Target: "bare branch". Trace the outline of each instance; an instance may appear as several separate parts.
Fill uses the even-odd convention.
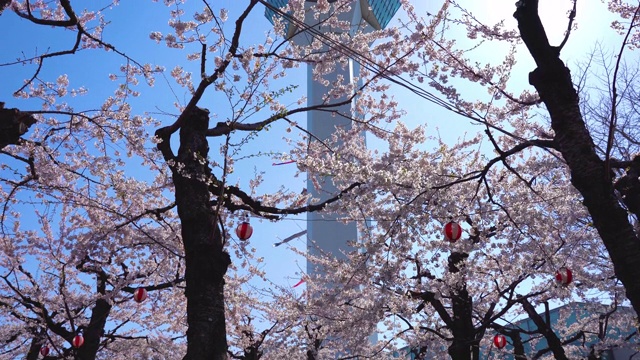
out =
[[[570,13],[569,17],[569,21],[566,33],[564,38],[560,45],[558,47],[558,51],[561,51],[564,46],[568,40],[569,37],[571,32],[574,20],[576,16],[576,10],[577,0],[573,0],[573,7]]]
[[[640,11],[640,5],[635,11],[628,29],[619,51],[616,61],[611,88],[611,110],[606,150],[605,151],[605,175],[610,177],[610,155],[613,145],[617,120],[617,100],[618,96],[617,89],[617,80],[623,52],[627,45],[627,42],[632,30],[635,26],[634,23]]]
[[[238,18],[235,23],[236,27],[232,38],[230,47],[228,52],[229,56],[222,61],[222,64],[215,69],[212,75],[201,74],[201,80],[189,102],[176,121],[171,125],[161,129],[156,132],[156,136],[158,136],[158,131],[162,130],[162,135],[165,136],[169,135],[169,136],[178,130],[186,119],[187,115],[197,104],[203,95],[208,86],[214,83],[217,79],[222,77],[230,63],[232,58],[236,55],[239,47],[240,35],[244,22],[252,10],[259,1],[257,0],[251,0],[248,6]]]

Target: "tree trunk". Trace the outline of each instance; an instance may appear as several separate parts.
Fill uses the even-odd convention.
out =
[[[30,344],[29,349],[24,359],[27,360],[37,360],[39,356],[41,347],[43,346],[46,340],[44,331],[39,331],[37,335],[33,337]]]
[[[515,330],[516,331],[512,331],[508,332],[508,336],[511,338],[514,349],[513,352],[514,358],[517,360],[527,360],[525,353],[524,345],[519,331]]]
[[[85,328],[83,334],[85,342],[81,347],[77,349],[75,360],[95,360],[99,349],[101,336],[102,336],[106,323],[108,317],[112,306],[105,299],[98,299],[92,311],[91,319],[89,325]]]
[[[450,329],[453,335],[453,339],[448,349],[448,352],[452,360],[472,360],[474,351],[474,345],[478,345],[475,339],[475,329],[473,325],[472,308],[472,299],[469,295],[465,285],[453,290],[456,292],[452,296],[452,301],[453,323]]]
[[[626,289],[626,294],[637,314],[640,314],[640,251],[640,241],[634,232],[626,210],[622,208],[617,198],[611,181],[612,177],[603,160],[598,157],[593,140],[588,131],[579,108],[579,98],[572,84],[569,70],[559,58],[559,49],[550,46],[544,29],[538,15],[538,0],[523,0],[518,2],[518,7],[514,15],[517,20],[521,36],[538,67],[529,75],[529,81],[536,89],[547,108],[551,118],[551,125],[555,133],[555,141],[571,172],[571,182],[584,198],[583,202],[592,217],[593,223],[608,251],[613,264],[615,273]]]
[[[479,345],[475,335],[475,329],[473,323],[473,300],[469,294],[462,277],[459,284],[455,286],[451,294],[452,306],[452,322],[450,327],[453,337],[451,344],[449,345],[448,352],[452,360],[472,360],[474,352],[474,344],[477,349]],[[448,268],[451,273],[459,273],[462,265],[469,255],[466,253],[452,252],[448,259]]]
[[[184,244],[186,267],[185,271],[188,327],[187,334],[187,352],[183,360],[227,360],[227,344],[225,323],[224,276],[231,262],[229,254],[225,251],[223,237],[210,201],[210,194],[207,182],[211,174],[208,166],[207,157],[209,148],[205,134],[208,127],[208,111],[195,107],[180,129],[180,146],[176,160],[181,165],[173,168],[173,180],[175,188],[177,209],[181,224],[182,239]]]

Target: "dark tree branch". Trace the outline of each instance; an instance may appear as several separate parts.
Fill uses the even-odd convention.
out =
[[[29,86],[37,77],[42,69],[43,64],[45,59],[53,57],[71,54],[75,54],[79,47],[83,36],[96,42],[102,46],[113,51],[118,54],[135,63],[139,68],[144,69],[142,65],[119,50],[114,46],[102,40],[97,38],[88,32],[79,21],[71,5],[70,0],[60,0],[60,3],[64,10],[68,18],[67,20],[52,20],[35,17],[31,11],[29,1],[26,2],[26,13],[20,11],[16,8],[13,9],[17,15],[34,23],[40,25],[69,28],[74,26],[77,32],[75,42],[71,49],[58,51],[42,55],[31,59],[32,60],[38,59],[38,67],[33,75],[21,88],[14,92],[16,95]],[[30,60],[26,59],[19,62],[25,62]]]
[[[577,0],[573,0],[573,7],[571,11],[569,16],[569,20],[566,33],[564,38],[560,45],[558,47],[558,52],[560,52],[568,40],[569,37],[572,29],[573,23],[575,19],[576,15],[576,12]]]
[[[82,37],[82,32],[78,31],[75,42],[71,49],[58,51],[51,53],[44,54],[38,57],[38,66],[33,76],[29,80],[24,83],[24,85],[14,92],[14,95],[18,94],[26,88],[36,79],[40,72],[43,66],[45,59],[53,57],[71,54],[75,54],[79,47]]]
[[[147,209],[143,212],[137,215],[130,218],[114,227],[114,230],[118,230],[147,216],[148,215],[153,215],[157,219],[161,219],[161,215],[166,212],[172,209],[176,206],[175,203],[170,204],[170,205],[160,208],[151,209]]]
[[[222,61],[222,64],[215,69],[212,75],[207,76],[204,72],[200,75],[202,79],[185,108],[176,121],[171,125],[160,129],[156,131],[156,136],[163,138],[169,136],[178,130],[184,123],[191,112],[197,105],[204,93],[207,87],[223,76],[232,59],[237,53],[239,48],[240,38],[244,22],[252,10],[259,1],[255,0],[250,0],[249,4],[235,22],[236,27],[234,32],[228,52],[229,56]],[[205,66],[201,63],[201,68]]]
[[[298,108],[288,111],[277,113],[262,121],[254,123],[226,122],[218,122],[214,128],[208,129],[206,135],[209,136],[221,136],[229,134],[235,130],[246,131],[260,131],[266,126],[276,121],[298,113],[302,113],[314,110],[319,110],[337,108],[343,105],[350,104],[355,95],[355,93],[347,99],[342,101],[329,104],[321,104]]]
[[[231,211],[244,210],[249,211],[259,216],[274,220],[280,219],[278,216],[269,216],[271,215],[294,215],[309,212],[319,211],[325,208],[326,206],[339,200],[346,194],[364,183],[353,183],[331,198],[317,204],[312,204],[295,208],[279,208],[271,206],[267,206],[256,200],[237,187],[233,186],[229,186],[225,187],[225,194],[235,196],[241,200],[243,204],[236,204],[229,196],[225,196],[223,201],[224,207]],[[212,187],[211,192],[216,194],[219,184]],[[217,201],[214,201],[214,206]]]
[[[521,331],[518,329],[510,329],[506,327],[498,325],[494,327],[496,331],[509,337],[514,348],[513,351],[514,359],[519,360],[526,360],[525,350],[521,335]]]
[[[54,20],[44,19],[38,18],[33,15],[31,11],[29,2],[27,0],[27,13],[23,13],[16,8],[14,8],[14,12],[19,16],[32,22],[36,24],[43,25],[58,27],[70,27],[78,25],[78,20],[76,15],[71,5],[69,0],[60,0],[60,3],[69,19],[65,20]]]
[[[614,188],[620,192],[623,201],[628,210],[634,214],[640,220],[640,155],[635,157],[627,166],[625,175],[618,179],[615,183]]]
[[[429,291],[417,292],[410,290],[408,293],[409,296],[414,299],[420,299],[429,304],[434,308],[444,323],[450,328],[453,324],[453,319],[452,319],[443,303],[437,298],[435,293]]]
[[[553,331],[551,328],[551,324],[546,323],[540,315],[535,310],[532,304],[525,298],[520,298],[518,300],[529,317],[537,327],[539,332],[544,336],[550,349],[553,352],[555,359],[562,360],[569,360],[564,351],[563,344],[557,335]]]
[[[37,122],[35,118],[28,113],[20,111],[16,108],[8,109],[4,109],[4,103],[0,102],[0,149],[1,149],[10,144],[19,144],[20,140],[20,137],[28,131],[29,127]]]
[[[143,288],[148,291],[162,290],[163,289],[172,288],[179,284],[184,283],[185,279],[181,277],[175,277],[177,278],[172,281],[158,284],[154,285],[150,285],[141,287],[133,287],[127,286],[122,288],[122,291],[133,294],[137,288]]]
[[[500,150],[499,156],[488,161],[482,170],[472,172],[460,179],[441,185],[431,187],[431,189],[436,190],[450,187],[454,185],[476,179],[480,182],[485,178],[492,166],[499,162],[503,161],[508,157],[513,155],[527,148],[535,146],[543,148],[551,148],[555,149],[556,147],[555,141],[549,140],[533,139],[521,143],[508,150],[504,151]]]
[[[555,143],[571,172],[571,183],[582,195],[584,204],[593,219],[593,223],[609,253],[616,275],[625,287],[626,294],[638,315],[640,313],[640,241],[629,221],[627,210],[623,209],[615,193],[610,174],[604,162],[597,154],[593,140],[586,126],[579,107],[579,97],[573,85],[569,70],[560,59],[557,50],[550,45],[538,14],[538,0],[520,0],[514,15],[517,21],[521,36],[538,67],[529,74],[529,82],[535,87],[548,110],[555,135]]]
[[[518,22],[518,26],[521,36],[533,58],[539,68],[546,68],[559,61],[558,54],[558,50],[550,45],[545,31],[541,21],[538,15],[538,0],[522,0],[517,3],[517,9],[514,15]]]
[[[4,10],[9,6],[12,0],[0,0],[0,16]]]

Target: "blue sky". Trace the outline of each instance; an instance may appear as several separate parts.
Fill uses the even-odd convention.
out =
[[[103,39],[139,62],[161,65],[167,69],[166,80],[160,75],[152,88],[142,83],[136,88],[142,95],[132,101],[133,113],[150,113],[166,126],[176,119],[160,113],[179,114],[173,103],[178,102],[184,106],[189,99],[189,92],[175,84],[168,73],[177,64],[183,66],[197,77],[199,62],[188,62],[184,50],[167,49],[164,43],[157,44],[148,38],[152,31],[168,32],[167,23],[169,8],[162,4],[149,1],[124,2],[105,13],[110,23],[105,29]],[[61,74],[68,74],[71,88],[85,86],[90,92],[85,96],[64,99],[77,110],[97,109],[105,98],[112,95],[116,84],[107,77],[111,73],[119,74],[118,69],[126,60],[112,52],[106,53],[102,50],[83,50],[76,54],[46,59],[39,77],[44,80],[53,82]],[[291,217],[277,223],[253,220],[254,233],[250,243],[265,260],[264,266],[269,273],[269,279],[286,286],[295,284],[299,279],[298,270],[305,268],[304,260],[296,255],[285,246],[274,248],[272,244],[305,228],[305,222]],[[23,54],[28,57],[38,54],[63,50],[72,47],[76,33],[62,29],[34,25],[18,17],[12,11],[5,11],[0,19],[0,28],[6,34],[10,33],[17,35],[3,37],[2,49],[9,49],[0,53],[0,63],[12,62]],[[231,183],[239,182],[248,191],[248,182],[256,172],[264,172],[265,184],[260,189],[261,193],[266,193],[283,186],[297,192],[304,188],[307,179],[303,176],[295,177],[297,165],[272,166],[272,157],[255,157],[237,161],[236,171],[228,177]],[[5,101],[8,108],[16,107],[26,110],[40,110],[40,101],[13,98],[12,93],[20,87],[24,79],[30,78],[36,68],[34,64],[0,67],[0,74],[4,80],[0,90],[0,101]],[[242,154],[254,154],[260,152],[285,152],[289,149],[281,139],[286,133],[284,124],[276,124],[268,131],[259,132],[257,139],[252,140]],[[263,15],[263,9],[256,9],[247,23],[250,27],[243,32],[243,44],[262,43],[271,25]],[[227,102],[219,98],[217,93],[210,88],[198,105],[207,108],[212,113],[211,125],[218,121],[223,121],[230,115]],[[232,32],[235,18],[240,10],[239,1],[217,1],[215,7],[226,7],[230,8],[229,21],[224,27]],[[211,158],[217,159],[220,140],[215,138],[211,141]],[[300,69],[301,76],[290,76],[284,86],[305,78],[304,69]],[[131,176],[152,178],[153,174],[137,171]],[[304,248],[304,237],[288,244]],[[23,216],[23,222],[37,224],[26,212]],[[296,96],[306,94],[305,85],[301,83]],[[238,142],[245,134],[234,136],[234,142]],[[260,121],[265,117],[254,117],[250,121]],[[173,136],[173,145],[177,145],[177,136]],[[200,6],[200,2],[192,1],[191,5]],[[297,121],[304,125],[304,116]]]

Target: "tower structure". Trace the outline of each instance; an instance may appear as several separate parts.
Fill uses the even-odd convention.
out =
[[[340,216],[315,213],[307,213],[307,251],[310,255],[329,254],[337,258],[344,258],[344,252],[349,250],[348,242],[357,240],[358,236],[356,222],[345,224],[336,220]],[[339,20],[351,22],[350,31],[353,35],[357,32],[377,30],[386,27],[401,5],[399,0],[351,0],[350,11],[339,14]],[[317,1],[313,0],[304,1],[306,11],[304,25],[291,21],[274,10],[286,6],[289,0],[266,0],[273,8],[267,7],[265,15],[272,23],[275,17],[282,17],[286,26],[287,38],[299,45],[311,44],[314,39],[314,34],[344,31],[333,29],[323,23],[323,18],[317,18],[311,9]],[[320,111],[311,111],[307,113],[307,130],[317,139],[323,141],[329,139],[337,128],[351,129],[351,103],[331,108],[334,113],[345,114],[349,116],[335,116],[332,112]],[[329,89],[313,79],[313,64],[307,64],[307,100],[309,105],[326,103],[325,96]],[[319,180],[320,189],[316,189],[309,178],[307,182],[307,191],[315,198],[324,201],[336,195],[339,191],[329,176]],[[346,82],[352,82],[359,78],[359,64],[352,59],[348,59],[349,66],[337,68],[332,74],[324,77],[331,84],[340,79]],[[312,276],[322,270],[307,261],[307,273]],[[346,3],[341,0],[327,0],[333,6]],[[331,100],[335,103],[345,101],[339,98]]]

